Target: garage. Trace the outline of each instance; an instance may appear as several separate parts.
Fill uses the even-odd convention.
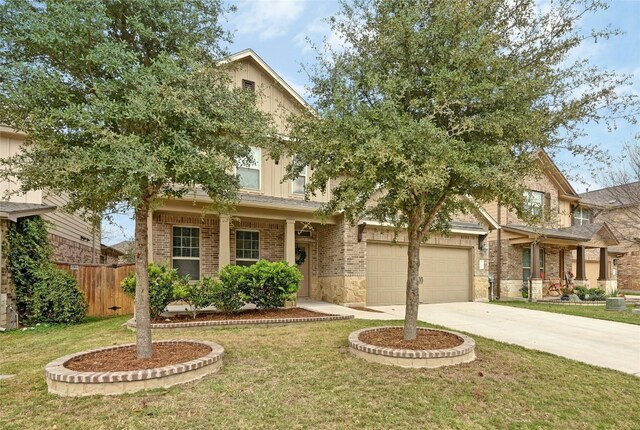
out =
[[[466,248],[425,246],[421,248],[421,259],[420,276],[424,279],[420,289],[420,303],[441,303],[471,301],[471,266],[470,249]],[[407,245],[385,243],[367,243],[367,305],[378,305],[404,304],[406,299]]]

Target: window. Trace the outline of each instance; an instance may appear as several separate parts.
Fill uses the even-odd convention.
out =
[[[245,90],[254,92],[255,90],[255,82],[253,81],[243,79],[242,82],[242,86]]]
[[[579,226],[584,225],[586,225],[590,223],[590,214],[588,209],[580,207],[576,207],[574,211],[573,216],[573,225]]]
[[[523,248],[523,282],[527,281],[531,275],[531,267],[532,263],[531,258],[531,248]],[[540,248],[539,253],[540,277],[544,280],[544,249]]]
[[[544,206],[545,197],[544,193],[536,191],[526,190],[524,193],[525,201],[524,210],[531,215],[536,216],[542,216],[542,209]]]
[[[199,228],[189,227],[183,227],[173,226],[172,257],[172,267],[175,268],[180,276],[189,275],[191,280],[198,280],[200,277],[200,232]]]
[[[300,174],[292,183],[292,192],[295,194],[304,194],[305,192],[306,185],[307,181],[307,168],[305,165],[305,167]]]
[[[236,230],[236,265],[241,265],[246,266],[251,265],[259,260],[259,232],[255,231],[250,231]]]
[[[240,185],[242,188],[260,190],[261,164],[261,149],[259,148],[251,147],[251,152],[253,160],[253,163],[243,166],[239,166],[237,169],[237,174],[240,180]]]

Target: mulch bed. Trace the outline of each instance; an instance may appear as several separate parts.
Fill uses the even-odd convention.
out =
[[[358,336],[361,341],[371,345],[396,349],[422,350],[443,349],[452,348],[463,344],[464,340],[453,334],[435,330],[427,330],[419,329],[415,340],[408,341],[404,339],[403,327],[401,327],[382,330],[365,332]]]
[[[83,372],[108,372],[150,369],[187,362],[205,356],[211,352],[211,347],[195,343],[182,342],[177,344],[153,344],[153,357],[148,359],[137,359],[135,346],[131,346],[90,353],[69,360],[64,365],[67,369]]]
[[[276,309],[264,310],[252,309],[229,313],[216,312],[198,313],[195,319],[189,314],[181,314],[168,317],[158,317],[154,319],[153,323],[170,323],[181,322],[204,321],[241,320],[267,319],[286,318],[298,318],[325,317],[327,314],[315,312],[305,309],[299,308],[288,308],[284,309]]]

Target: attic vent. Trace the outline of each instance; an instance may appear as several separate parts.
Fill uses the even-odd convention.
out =
[[[250,91],[255,91],[255,82],[253,81],[243,79],[242,81],[242,85],[243,89]]]

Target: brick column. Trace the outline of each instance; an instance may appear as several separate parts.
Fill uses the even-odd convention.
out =
[[[285,241],[285,251],[284,253],[285,257],[285,261],[289,264],[295,264],[295,220],[286,220]]]
[[[230,219],[228,215],[221,215],[219,219],[219,259],[218,270],[222,269],[226,265],[230,264]]]

